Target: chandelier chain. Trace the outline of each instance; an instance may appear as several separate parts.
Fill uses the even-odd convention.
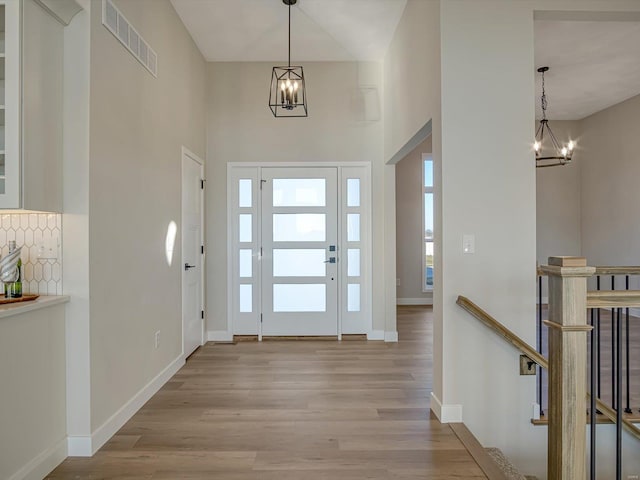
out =
[[[546,119],[546,113],[548,102],[547,104],[547,99],[545,89],[545,81],[544,70],[542,73],[542,89],[541,104],[543,119]]]
[[[291,3],[289,3],[288,8],[288,65],[290,68],[291,64]]]

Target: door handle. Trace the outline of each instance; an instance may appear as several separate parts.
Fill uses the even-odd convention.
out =
[[[330,257],[329,260],[324,261],[324,263],[326,263],[335,264],[336,262],[336,257]]]
[[[184,267],[185,271],[189,270],[189,269],[197,267],[194,265],[190,265],[187,263],[185,263]]]

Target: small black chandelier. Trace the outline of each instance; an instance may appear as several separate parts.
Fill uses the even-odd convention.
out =
[[[291,66],[291,6],[296,4],[298,0],[282,0],[284,4],[288,6],[289,11],[288,32],[288,66],[275,66],[272,70],[271,83],[269,99],[269,106],[272,112],[275,117],[307,117],[308,113],[306,92],[304,75],[302,66]]]
[[[572,157],[575,147],[575,142],[570,140],[568,144],[560,146],[548,123],[548,119],[546,117],[547,103],[544,74],[549,70],[548,66],[537,68],[537,70],[542,76],[542,94],[541,98],[542,118],[536,131],[534,147],[536,158],[536,167],[540,168],[565,165],[571,163]],[[551,140],[550,151],[545,151],[545,131]]]

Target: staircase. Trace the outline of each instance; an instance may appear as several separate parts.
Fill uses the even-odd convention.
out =
[[[537,477],[533,476],[527,476],[520,474],[513,464],[508,460],[501,450],[497,448],[485,448],[487,453],[502,472],[507,480],[537,480]]]
[[[624,431],[628,434],[627,441],[636,442],[640,439],[640,427],[634,423],[637,419],[630,405],[632,378],[630,364],[630,309],[640,307],[640,290],[630,290],[629,275],[640,275],[640,267],[589,267],[582,257],[550,257],[548,265],[539,268],[539,275],[549,277],[549,320],[543,321],[539,312],[539,324],[548,328],[549,360],[541,355],[541,337],[537,351],[475,304],[463,296],[458,297],[457,304],[527,356],[542,369],[548,370],[549,405],[545,414],[548,421],[548,478],[556,480],[596,479],[603,467],[608,472],[606,478],[622,480],[625,473],[622,456]],[[607,311],[611,311],[611,402],[605,402],[600,396],[601,365],[605,360],[600,348],[600,336],[605,334],[601,321]],[[602,467],[596,467],[599,456],[596,439],[599,424],[607,420],[615,425],[615,460],[611,459]],[[501,466],[501,478],[522,480],[527,478],[518,473],[499,450],[490,449],[493,464]],[[611,275],[611,291],[600,290],[600,275]],[[596,273],[597,290],[587,292],[587,280]],[[625,276],[624,291],[616,290],[615,274]],[[589,416],[589,446],[585,440],[587,429],[587,417],[584,412],[598,412]],[[631,454],[630,463],[626,468],[635,468],[638,458]],[[586,461],[588,449],[590,453],[588,466]],[[591,319],[587,323],[587,311]],[[627,478],[638,478],[634,475]]]

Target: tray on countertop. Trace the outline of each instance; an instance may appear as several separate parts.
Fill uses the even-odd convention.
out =
[[[40,295],[30,294],[25,294],[21,297],[17,298],[7,298],[3,296],[0,297],[0,305],[15,303],[32,301],[38,298],[39,296]]]

